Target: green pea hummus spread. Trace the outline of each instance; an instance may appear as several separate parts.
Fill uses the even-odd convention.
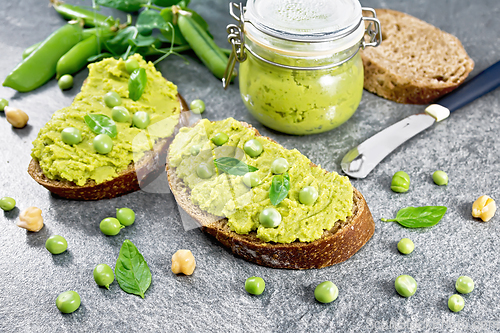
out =
[[[319,167],[312,167],[310,160],[295,149],[288,150],[263,137],[256,137],[254,132],[232,118],[212,123],[204,118],[195,127],[181,129],[170,147],[169,160],[170,165],[175,168],[176,175],[188,186],[191,192],[191,200],[203,210],[218,216],[227,217],[229,226],[235,233],[246,234],[256,230],[257,237],[266,242],[289,243],[299,240],[301,242],[310,242],[320,238],[326,230],[331,229],[337,220],[344,220],[352,214],[353,198],[353,189],[347,177],[341,176],[334,172],[328,173]],[[273,207],[269,198],[269,192],[273,175],[270,169],[273,161],[279,157],[284,157],[289,163],[290,189],[286,198],[275,207],[282,216],[282,222],[277,228],[266,228],[259,223],[259,214],[265,207]],[[243,177],[214,172],[210,179],[201,179],[196,172],[197,166],[203,162],[213,166],[213,159],[223,156],[234,157],[251,166],[258,168],[257,172],[261,181],[260,185],[250,189],[242,181]],[[302,205],[298,199],[300,190],[307,186],[313,186],[319,191],[319,197],[313,205]],[[253,159],[244,152],[244,143],[251,139],[257,139],[263,146],[263,153]],[[219,132],[223,132],[229,136],[229,140],[221,147],[216,147],[210,139]],[[201,146],[200,154],[192,156],[190,148],[196,145]]]
[[[177,87],[163,78],[152,63],[145,61],[137,54],[130,57],[137,60],[142,68],[146,69],[147,85],[140,99],[135,101],[129,98],[128,83],[130,74],[126,70],[124,61],[111,58],[89,65],[89,75],[81,91],[70,106],[56,111],[49,122],[42,128],[34,142],[31,156],[38,161],[44,174],[51,179],[71,181],[82,187],[88,180],[93,180],[98,184],[114,178],[132,163],[140,160],[146,151],[151,149],[157,140],[171,136],[178,122],[180,111],[180,104],[177,94]],[[113,139],[113,150],[107,154],[98,154],[93,147],[93,140],[96,135],[83,120],[86,114],[103,114],[111,118],[113,110],[104,103],[104,95],[110,91],[114,91],[122,97],[122,105],[131,113],[131,119],[127,122],[116,122],[118,135]],[[77,145],[66,145],[61,138],[61,131],[68,127],[74,127],[80,130],[83,140]],[[138,111],[145,111],[150,115],[151,123],[145,130],[132,126],[132,115]]]

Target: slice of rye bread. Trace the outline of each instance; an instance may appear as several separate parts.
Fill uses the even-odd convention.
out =
[[[111,180],[98,184],[92,180],[88,180],[86,184],[82,186],[78,186],[73,182],[65,180],[53,180],[45,176],[39,164],[38,160],[32,159],[28,168],[28,172],[32,178],[51,192],[56,195],[63,198],[77,200],[93,200],[108,199],[123,195],[138,190],[158,177],[160,173],[164,172],[165,164],[168,148],[172,140],[174,135],[168,138],[157,140],[153,146],[153,150],[146,152],[144,156],[139,160],[137,164],[133,162],[116,177]],[[176,131],[181,127],[187,125],[190,112],[185,101],[179,93],[178,96],[181,111],[179,121],[176,127]]]
[[[325,231],[320,239],[308,243],[296,241],[288,244],[265,242],[256,237],[256,231],[246,234],[238,234],[230,230],[226,218],[213,215],[201,210],[198,206],[193,204],[190,198],[190,190],[176,174],[175,169],[170,167],[167,160],[167,171],[170,188],[179,206],[200,224],[202,231],[211,235],[236,255],[256,264],[273,268],[296,269],[302,269],[321,268],[329,266],[345,261],[357,252],[373,235],[375,228],[374,221],[364,198],[359,191],[354,188],[352,215],[344,221],[337,221],[332,229]],[[241,123],[254,130],[257,136],[260,136],[259,132],[246,123]],[[312,163],[311,166],[318,167]]]
[[[376,9],[377,17],[381,21],[382,37],[382,43],[377,47],[369,47],[361,52],[365,73],[364,88],[369,91],[387,99],[401,103],[420,104],[429,104],[445,94],[453,90],[463,83],[474,66],[474,62],[467,54],[458,38],[408,14],[388,9]]]

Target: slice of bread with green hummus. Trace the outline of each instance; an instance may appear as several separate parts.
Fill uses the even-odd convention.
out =
[[[468,55],[458,38],[408,14],[388,9],[376,9],[377,17],[381,21],[382,37],[382,43],[377,48],[369,47],[361,52],[365,73],[364,88],[369,91],[387,99],[401,103],[420,104],[429,104],[445,94],[453,90],[463,83],[474,67],[474,62]]]
[[[314,164],[296,150],[287,150],[271,139],[261,136],[258,131],[249,125],[230,118],[221,122],[210,122],[204,120],[193,127],[181,129],[171,145],[167,162],[167,173],[171,190],[179,206],[200,224],[201,230],[214,237],[237,256],[260,265],[276,268],[295,269],[321,268],[345,261],[353,255],[372,237],[375,227],[374,221],[364,198],[350,183],[348,178],[329,172]],[[234,154],[243,162],[257,169],[260,180],[260,185],[248,190],[248,194],[241,190],[241,176],[216,173],[209,179],[202,179],[192,172],[199,161],[189,153],[191,147],[204,140],[202,151],[212,148],[217,161],[217,150],[226,147],[239,147]],[[273,176],[268,163],[278,156],[284,156],[290,163],[289,175],[291,186],[286,198],[275,206],[269,201],[269,193]],[[191,128],[220,123],[219,130],[229,135],[229,142],[218,148],[210,142],[210,137],[217,133],[207,130],[207,137],[200,141],[200,136],[188,134]],[[259,221],[259,212],[268,207],[274,207],[283,215],[282,223],[275,228],[264,228]],[[303,205],[298,198],[300,189],[306,186],[313,186],[318,189],[319,196],[313,205]],[[263,153],[257,158],[247,157],[242,148],[250,138],[256,139],[263,144]],[[223,197],[230,198],[220,203]]]
[[[85,81],[81,91],[75,98],[71,106],[56,111],[49,122],[41,129],[33,144],[32,158],[27,172],[40,184],[56,195],[67,199],[82,200],[95,200],[111,198],[135,191],[146,185],[164,171],[167,150],[175,131],[186,122],[189,114],[187,104],[177,92],[176,86],[163,78],[160,72],[156,71],[152,63],[147,63],[138,55],[133,55],[141,67],[145,69],[147,76],[147,85],[141,97],[135,101],[129,98],[128,85],[129,74],[126,70],[124,61],[111,58],[89,65],[89,76]],[[85,116],[90,114],[103,115],[112,118],[112,109],[105,104],[104,95],[111,91],[117,92],[121,96],[122,104],[130,113],[130,120],[122,122],[115,122],[118,134],[113,139],[113,149],[107,154],[100,154],[93,148],[93,140],[97,135],[85,121]],[[78,128],[82,135],[82,141],[74,145],[69,145],[63,142],[61,132],[68,127]],[[133,126],[132,115],[138,111],[146,111],[151,119],[148,128],[142,129]]]

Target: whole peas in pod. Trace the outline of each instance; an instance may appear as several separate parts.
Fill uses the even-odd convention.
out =
[[[403,238],[398,242],[397,247],[400,253],[405,254],[409,254],[413,251],[415,247],[413,242],[409,239],[407,238]]]
[[[9,211],[15,208],[16,203],[15,199],[14,199],[10,197],[2,197],[0,200],[0,208],[5,211]]]
[[[74,83],[73,76],[69,74],[64,74],[66,75],[61,76],[58,81],[58,85],[61,90],[67,90],[72,88]]]
[[[280,225],[282,218],[281,214],[274,208],[273,207],[269,207],[262,210],[259,216],[259,221],[261,225],[267,228],[274,228]]]
[[[128,226],[132,225],[135,221],[135,213],[132,209],[128,208],[121,208],[116,210],[116,217],[120,223],[120,224],[124,226]]]
[[[453,312],[457,312],[461,311],[464,307],[465,303],[463,298],[459,295],[457,294],[455,294],[451,296],[448,301],[448,305],[449,309]]]
[[[128,110],[125,107],[121,106],[116,106],[112,108],[112,119],[115,121],[125,123],[123,122],[128,122],[130,119],[130,114]]]
[[[406,172],[402,171],[398,171],[393,175],[391,183],[391,190],[395,192],[401,193],[406,192],[409,190],[410,184],[410,178],[408,174]]]
[[[205,104],[203,100],[199,99],[196,99],[192,101],[189,106],[191,111],[196,114],[202,114],[205,110]]]
[[[107,92],[104,96],[104,101],[107,106],[111,108],[118,106],[122,104],[122,100],[119,94],[114,91],[109,91],[111,92]]]
[[[93,142],[93,146],[96,151],[101,154],[105,154],[110,153],[113,147],[113,142],[111,138],[106,134],[99,134],[94,138]]]
[[[265,282],[261,277],[257,277],[253,276],[246,279],[245,284],[245,290],[249,293],[253,295],[258,295],[262,294],[265,289]]]
[[[448,176],[445,172],[441,170],[438,170],[434,172],[432,176],[434,183],[440,186],[449,184],[448,183]]]
[[[114,280],[114,275],[113,271],[108,265],[104,264],[99,264],[94,268],[93,272],[93,276],[95,281],[99,286],[102,286],[109,290],[109,286]]]
[[[71,313],[75,311],[79,308],[81,304],[81,300],[79,295],[77,292],[73,291],[67,291],[58,295],[57,299],[56,300],[56,305],[59,310],[63,313]]]
[[[206,179],[211,178],[214,173],[212,168],[211,167],[211,166],[204,162],[201,162],[197,167],[196,171],[199,178],[204,179]]]
[[[471,277],[465,276],[460,276],[457,280],[455,286],[457,291],[462,294],[466,294],[472,292],[474,288],[474,282]]]
[[[4,111],[4,108],[9,105],[9,103],[6,99],[2,98],[0,98],[0,111]]]
[[[211,139],[214,144],[218,146],[221,146],[226,143],[229,139],[228,135],[222,132],[215,134],[213,138]]]
[[[82,140],[81,132],[79,129],[72,127],[67,127],[61,131],[61,138],[64,143],[70,145],[74,145],[80,143]]]
[[[132,58],[128,59],[127,59],[125,63],[125,66],[128,73],[132,73],[135,70],[139,68],[140,66],[137,60]]]
[[[314,291],[314,295],[317,301],[323,303],[330,303],[337,299],[338,295],[338,289],[336,285],[330,281],[324,281],[317,286]]]
[[[396,278],[395,283],[395,288],[398,293],[399,294],[404,297],[409,297],[415,294],[415,293],[417,289],[417,283],[414,278],[408,275],[401,275]]]
[[[263,147],[261,143],[257,140],[256,139],[252,139],[247,141],[244,145],[244,150],[246,154],[253,158],[258,157],[263,151]]]
[[[67,242],[64,237],[63,237],[59,235],[55,235],[48,238],[45,244],[46,249],[51,253],[54,254],[59,254],[65,251],[66,251],[68,245]]]
[[[150,123],[150,117],[148,113],[143,111],[138,111],[133,115],[132,119],[133,125],[138,128],[143,129],[147,128]]]
[[[102,233],[106,235],[111,236],[117,235],[124,226],[120,224],[119,220],[115,218],[104,218],[100,223],[100,229]]]
[[[311,186],[307,186],[303,188],[302,188],[299,193],[299,201],[303,204],[307,205],[311,205],[315,203],[318,197],[318,192],[315,187]]]
[[[255,172],[248,172],[243,176],[242,180],[245,185],[250,188],[252,188],[258,186],[260,183],[260,179],[257,173]]]
[[[288,161],[284,158],[279,157],[281,158],[277,158],[272,162],[271,166],[271,170],[273,174],[281,174],[285,172],[289,169],[289,165]]]

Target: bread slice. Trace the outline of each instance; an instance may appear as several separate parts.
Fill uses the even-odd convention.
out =
[[[463,83],[474,66],[474,62],[467,54],[458,38],[408,14],[388,9],[376,9],[377,17],[381,21],[382,37],[382,43],[377,47],[369,47],[361,52],[365,72],[364,89],[383,97],[400,103],[421,104],[428,104],[453,90]]]
[[[77,200],[93,200],[108,199],[129,193],[138,190],[152,181],[164,170],[168,147],[174,136],[168,138],[157,140],[154,145],[152,150],[148,152],[139,160],[137,164],[132,163],[116,177],[111,180],[96,184],[94,180],[88,180],[85,185],[79,186],[72,182],[65,180],[53,180],[45,176],[37,160],[32,158],[28,168],[28,172],[32,178],[47,189],[54,194],[63,198]],[[176,129],[188,124],[189,109],[185,101],[180,94],[178,96],[181,112],[179,123]]]
[[[202,210],[198,206],[193,204],[190,198],[190,190],[176,174],[175,168],[170,167],[167,160],[167,171],[170,188],[179,206],[200,224],[202,231],[211,235],[236,255],[244,259],[257,264],[274,268],[295,269],[302,269],[321,268],[345,261],[357,252],[373,235],[375,227],[374,221],[364,198],[358,190],[354,189],[352,215],[344,221],[337,221],[332,229],[324,232],[321,238],[309,243],[296,241],[288,244],[265,242],[256,237],[256,231],[246,234],[238,234],[230,230],[226,218],[212,215]],[[247,128],[252,128],[249,124],[243,123]],[[257,136],[261,135],[254,129]]]

